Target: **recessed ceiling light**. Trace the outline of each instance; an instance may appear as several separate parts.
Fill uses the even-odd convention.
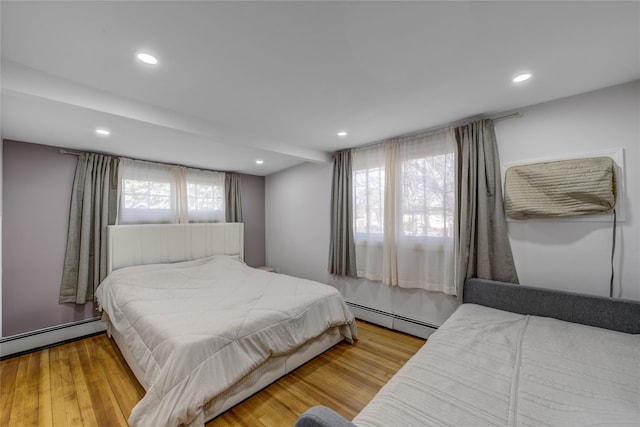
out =
[[[259,159],[258,159],[254,162],[258,165],[262,165],[264,162],[263,160]]]
[[[512,81],[516,83],[524,82],[532,77],[532,74],[530,73],[523,73],[514,77]]]
[[[339,131],[337,134],[337,136],[341,137],[345,137],[349,134],[345,131]]]
[[[110,135],[110,131],[106,129],[102,128],[97,128],[95,131],[96,134],[102,136],[108,136]]]
[[[136,55],[139,60],[147,64],[154,65],[156,65],[158,62],[157,58],[147,53],[141,52]]]

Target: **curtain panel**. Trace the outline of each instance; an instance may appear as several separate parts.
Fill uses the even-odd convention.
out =
[[[352,150],[353,162],[354,237],[358,276],[380,281],[389,285],[455,294],[454,270],[455,172],[455,139],[452,128],[440,131],[391,140],[383,144]]]
[[[119,172],[118,207],[117,224],[151,223],[179,223],[178,204],[178,197],[176,190],[178,178],[170,165],[141,161],[121,157],[121,166]]]
[[[94,299],[94,291],[107,274],[107,249],[106,226],[115,223],[117,209],[118,159],[98,154],[88,153],[81,153],[78,160],[73,185],[67,243],[59,300],[60,303],[70,303],[83,304]]]
[[[507,232],[502,192],[500,165],[493,121],[486,118],[455,129],[459,158],[458,224],[455,253],[456,259],[456,279],[457,295],[461,298],[463,285],[466,279],[474,277],[516,283],[518,279]]]
[[[173,165],[135,160],[123,158],[121,161],[118,196],[119,198],[117,224],[144,223],[225,222],[225,173],[202,170]]]
[[[226,214],[225,191],[226,173],[182,167],[176,167],[182,172],[182,180],[178,182],[178,189],[186,190],[185,194],[177,198],[182,202],[180,213],[180,223],[211,222],[225,222]]]
[[[467,125],[393,139],[383,143],[344,152],[334,160],[334,179],[332,199],[332,227],[330,253],[330,273],[350,276],[354,262],[357,276],[395,286],[441,292],[461,298],[464,280],[475,277],[519,283],[508,238],[502,194],[500,166],[493,122],[484,118]],[[350,265],[332,269],[348,252],[350,238],[354,242],[356,258],[348,257]],[[351,178],[351,198],[347,194],[345,173]],[[344,166],[347,152],[351,154],[351,173]],[[346,224],[345,216],[352,219],[352,232]],[[352,212],[348,215],[350,199]]]
[[[373,146],[351,150],[352,164],[352,191],[353,214],[353,236],[355,248],[356,275],[374,281],[383,281],[383,245],[385,226],[385,216],[386,156],[387,148],[385,144],[378,144]]]
[[[355,247],[353,235],[352,183],[352,171],[351,152],[343,151],[335,154],[334,159],[332,185],[330,243],[329,263],[328,267],[329,273],[338,275],[356,277],[356,268]]]
[[[241,195],[241,184],[239,175],[234,173],[227,173],[225,176],[225,191],[226,197],[225,204],[226,222],[243,222],[242,204]]]

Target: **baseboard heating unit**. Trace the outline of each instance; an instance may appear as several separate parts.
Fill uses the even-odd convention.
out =
[[[437,330],[438,326],[404,316],[378,309],[346,301],[346,303],[349,307],[356,318],[368,322],[419,337],[426,339]]]
[[[102,322],[99,317],[84,320],[55,326],[6,337],[0,338],[0,359],[12,357],[71,341],[76,339],[101,333],[106,330],[106,322]]]

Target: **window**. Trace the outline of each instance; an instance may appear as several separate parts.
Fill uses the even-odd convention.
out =
[[[186,175],[187,197],[187,209],[189,222],[224,222],[225,218],[224,177],[224,173],[198,170],[192,169],[186,169]]]
[[[356,253],[356,269],[359,276],[393,285],[408,287],[419,287],[429,290],[439,290],[453,282],[453,265],[456,188],[456,173],[455,140],[452,130],[431,135],[407,138],[352,151],[353,228]]]
[[[169,210],[171,205],[171,187],[170,182],[153,181],[143,180],[125,179],[123,183],[124,185],[123,192],[125,200],[124,203],[125,208],[132,209],[140,209]]]
[[[224,202],[224,173],[191,169],[184,167],[126,159],[122,159],[121,170],[121,183],[120,206],[118,217],[118,223],[167,223],[190,222],[223,222],[225,217]]]
[[[453,238],[453,230],[455,210],[455,169],[453,153],[448,153],[426,157],[409,159],[402,162],[401,179],[401,191],[402,231],[404,237],[424,237]]]
[[[199,183],[187,183],[188,193],[188,208],[190,212],[199,212],[213,211],[217,208],[218,210],[222,209],[222,200],[221,193],[216,186]]]
[[[384,208],[385,186],[385,149],[378,147],[355,150],[352,156],[353,214],[353,228],[356,240],[382,240],[384,231]]]
[[[122,159],[121,166],[121,183],[120,206],[118,217],[118,223],[168,223],[177,222],[176,203],[176,189],[174,183],[174,178],[170,166],[148,162],[136,161],[128,159]]]
[[[353,179],[354,187],[353,192],[355,201],[354,206],[354,232],[358,235],[378,235],[382,238],[384,223],[384,167],[376,167],[369,169],[355,170]]]

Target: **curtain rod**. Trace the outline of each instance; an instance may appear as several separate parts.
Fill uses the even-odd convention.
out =
[[[500,121],[506,119],[518,117],[522,117],[522,113],[518,111],[518,112],[511,113],[500,116],[492,117],[491,120],[495,121],[493,122]]]
[[[79,152],[71,151],[63,149],[60,149],[59,152],[59,154],[73,155],[78,156],[82,153]]]
[[[339,152],[348,151],[354,149],[366,148],[385,143],[390,139],[397,139],[420,135],[420,134],[435,133],[443,130],[449,127],[456,127],[464,125],[476,120],[487,118],[495,122],[511,118],[522,117],[522,113],[518,111],[510,113],[499,113],[498,115],[484,116],[483,115],[470,117],[435,127],[420,130],[380,140],[374,142],[336,151],[336,153]]]
[[[101,153],[96,154],[102,154],[106,156],[113,157],[126,158],[131,160],[144,162],[157,164],[171,166],[176,166],[185,167],[190,169],[194,169],[202,171],[214,172],[218,172],[230,174],[237,173],[239,172],[221,171],[217,170],[205,169],[189,166],[179,164],[171,163],[167,163],[156,161],[145,160],[132,158],[123,156],[119,156]],[[70,155],[79,156],[83,152],[72,151],[64,149],[60,149],[58,154],[65,155]]]

